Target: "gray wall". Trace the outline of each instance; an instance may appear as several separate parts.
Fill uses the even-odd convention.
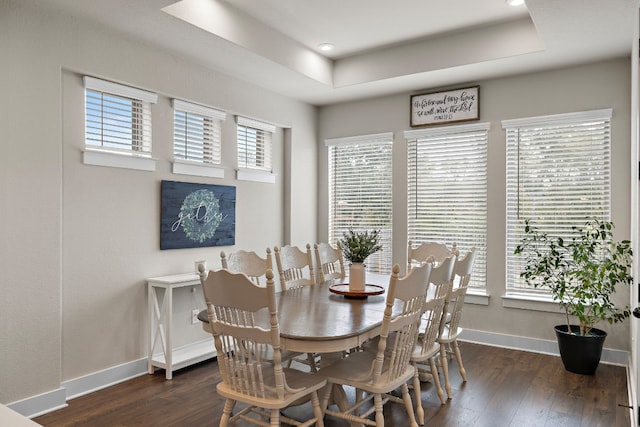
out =
[[[605,108],[613,108],[612,129],[612,193],[613,216],[617,238],[629,238],[630,220],[630,64],[628,59],[620,59],[566,69],[500,79],[461,83],[455,88],[480,84],[480,122],[490,122],[488,149],[488,223],[487,250],[487,288],[490,295],[488,306],[466,304],[462,323],[466,329],[538,339],[554,340],[553,325],[564,322],[562,316],[538,311],[504,308],[502,298],[505,286],[505,133],[501,126],[501,120]],[[394,135],[393,166],[394,170],[393,219],[394,227],[393,260],[402,266],[406,265],[407,206],[406,145],[402,132],[409,129],[409,92],[386,97],[323,107],[319,110],[319,156],[318,160],[320,205],[318,235],[321,240],[326,238],[328,216],[327,199],[327,151],[323,143],[324,139],[392,131]],[[600,325],[610,333],[604,347],[629,350],[629,321],[621,325]],[[629,300],[628,289],[622,289],[616,297],[623,303]],[[432,87],[414,93],[431,92]]]
[[[30,1],[0,1],[0,54],[2,65],[1,91],[4,99],[0,116],[2,151],[0,158],[0,270],[0,403],[7,403],[59,389],[62,382],[147,357],[146,277],[192,271],[194,260],[207,259],[210,267],[219,268],[219,253],[224,247],[159,251],[160,183],[162,179],[236,186],[236,247],[264,253],[266,246],[313,243],[316,239],[316,196],[306,189],[316,189],[316,109],[190,63],[175,55],[138,43],[72,17],[48,11]],[[160,100],[153,107],[153,155],[157,160],[156,172],[148,172],[83,165],[83,74],[109,79],[157,92]],[[172,174],[172,96],[227,110],[229,114],[223,125],[223,165],[227,171],[224,179],[199,178]],[[277,175],[276,184],[235,181],[235,129],[233,117],[237,113],[280,125],[274,139],[274,171]],[[199,325],[190,325],[190,308],[202,306],[202,297],[183,289],[177,296],[177,345],[206,338]],[[285,189],[296,192],[293,198]]]

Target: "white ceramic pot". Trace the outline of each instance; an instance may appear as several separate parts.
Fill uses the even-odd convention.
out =
[[[352,292],[362,292],[365,290],[366,278],[366,266],[362,263],[352,263],[349,268],[349,290]]]

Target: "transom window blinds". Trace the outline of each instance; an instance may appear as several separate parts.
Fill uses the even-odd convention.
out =
[[[462,255],[473,247],[478,250],[469,287],[486,288],[487,185],[487,141],[489,122],[427,129],[411,130],[404,133],[407,144],[408,178],[408,238],[415,246],[423,242],[434,241],[445,243],[450,247],[456,243]]]
[[[180,100],[174,99],[174,160],[183,160],[207,164],[221,164],[221,123],[226,117],[226,112]]]
[[[237,156],[239,168],[256,169],[271,172],[272,168],[272,136],[275,131],[276,127],[270,124],[240,116],[237,116]]]
[[[552,236],[560,236],[571,239],[571,226],[583,224],[588,216],[604,220],[610,219],[610,198],[611,194],[610,171],[610,150],[611,140],[610,129],[611,109],[591,111],[525,119],[503,121],[502,126],[506,130],[507,146],[507,212],[506,273],[507,293],[548,294],[547,290],[528,288],[519,276],[524,264],[522,257],[513,255],[515,247],[522,239],[524,232],[524,219],[531,219],[535,225]]]
[[[85,147],[107,151],[134,154],[147,157],[151,157],[151,104],[157,102],[157,95],[150,92],[94,78],[85,75],[84,79],[85,89]]]
[[[392,266],[392,147],[393,133],[383,133],[372,135],[332,139],[325,140],[329,155],[328,163],[329,169],[329,242],[334,245],[350,227],[357,231],[380,229],[381,243],[383,247],[382,251],[372,255],[366,261],[367,271],[388,273]]]

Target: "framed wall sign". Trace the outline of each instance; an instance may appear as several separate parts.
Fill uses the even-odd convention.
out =
[[[410,99],[411,104],[410,109],[410,124],[412,127],[433,125],[475,120],[479,120],[479,85],[470,87],[440,92],[412,95]]]
[[[235,244],[235,216],[236,188],[232,186],[226,186],[170,181],[161,181],[161,216],[160,249],[172,249],[217,246],[229,246]]]

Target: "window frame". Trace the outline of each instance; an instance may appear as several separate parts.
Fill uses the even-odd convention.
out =
[[[535,211],[535,207],[521,215],[521,208],[530,200],[540,206],[539,215],[534,219],[536,226],[553,235],[561,235],[567,239],[571,239],[571,226],[578,221],[584,221],[586,216],[595,216],[603,220],[609,220],[611,216],[611,129],[612,108],[502,121],[506,141],[505,214],[506,221],[505,240],[505,287],[504,306],[527,309],[527,301],[535,301],[539,310],[556,312],[558,308],[547,289],[530,289],[519,278],[518,271],[523,262],[514,255],[513,250],[523,235],[524,220]],[[534,182],[526,177],[537,176],[544,180],[547,189],[542,192],[540,187],[527,191],[520,190]],[[560,210],[563,204],[571,206],[571,214],[559,216],[552,213],[549,209]],[[530,157],[538,157],[538,163],[526,163],[521,156],[528,151]],[[587,203],[574,201],[578,197]],[[526,144],[521,145],[521,134]],[[532,199],[531,195],[545,196]],[[554,203],[552,197],[560,201]]]
[[[403,133],[407,146],[407,240],[416,245],[426,241],[439,241],[451,247],[454,242],[462,255],[474,247],[478,251],[468,292],[487,297],[486,272],[486,249],[488,222],[488,180],[487,176],[488,158],[488,135],[491,123],[485,122],[478,123],[409,130]],[[460,198],[459,203],[463,209],[453,209],[464,214],[457,218],[451,218],[452,203],[456,203],[456,199],[447,201],[439,196],[450,195],[453,189]],[[467,185],[460,187],[461,175],[472,173],[471,188]],[[455,227],[446,226],[447,231],[439,231],[444,223],[452,221],[459,223],[457,232]],[[425,222],[418,219],[419,215],[424,215],[426,211],[436,212]],[[419,186],[429,185],[429,191],[421,191]],[[432,152],[426,149],[428,144],[434,144]],[[469,236],[469,230],[477,230],[473,236]],[[484,300],[478,302],[484,304],[489,302]]]
[[[157,94],[144,90],[88,76],[83,76],[84,92],[84,106],[85,126],[83,156],[83,163],[89,165],[115,167],[149,171],[155,171],[155,161],[152,157],[152,118],[151,105],[157,103]],[[131,140],[121,148],[110,146],[105,146],[105,134],[104,129],[108,120],[105,116],[104,103],[105,95],[108,102],[116,102],[120,100],[131,103]],[[100,106],[96,109],[92,108],[93,103],[87,100],[92,99],[100,98]],[[128,138],[120,138],[119,145]],[[126,121],[127,113],[116,117],[125,117]],[[137,114],[133,112],[134,108],[138,109]],[[99,115],[94,113],[99,111]]]
[[[381,242],[383,250],[371,255],[367,261],[367,271],[387,273],[391,270],[393,259],[393,202],[392,198],[393,184],[392,180],[393,176],[393,132],[364,135],[340,138],[327,139],[323,142],[328,149],[328,232],[327,237],[329,242],[335,245],[337,240],[342,237],[343,232],[347,230],[349,225],[353,226],[356,231],[380,229]],[[379,165],[388,169],[382,173],[388,174],[388,184],[382,191],[388,193],[386,220],[382,219],[381,223],[388,223],[386,227],[370,222],[356,224],[336,223],[335,216],[339,206],[346,199],[336,200],[336,179],[335,172],[339,166],[335,162],[340,153],[335,151],[351,147],[360,147],[362,146],[385,149],[388,145],[388,152],[385,158],[381,152],[375,160],[385,159],[385,164]],[[382,187],[378,187],[366,189],[355,196],[361,200],[367,200],[367,196],[374,194],[378,198]],[[361,185],[351,188],[351,191],[344,191],[352,196],[356,187],[363,189]],[[365,167],[362,172],[373,171],[372,167]],[[369,216],[377,219],[385,217],[384,215]],[[363,173],[358,173],[359,180],[362,181]],[[384,212],[385,206],[379,207]]]
[[[224,170],[221,166],[222,146],[222,123],[226,118],[226,112],[210,107],[178,99],[173,99],[174,121],[173,146],[173,158],[172,173],[177,174],[224,178]],[[203,134],[190,139],[189,128],[193,128],[196,135]],[[190,152],[200,154],[201,160],[197,155],[193,156]],[[185,150],[184,156],[178,150]],[[202,120],[201,124],[196,121]]]

